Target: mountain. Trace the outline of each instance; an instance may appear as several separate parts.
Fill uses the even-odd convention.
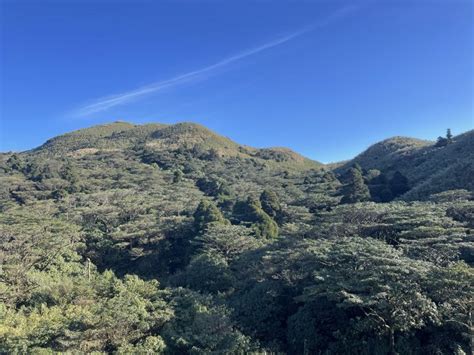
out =
[[[397,169],[401,164],[405,164],[409,165],[418,155],[420,151],[432,146],[434,142],[405,137],[393,137],[374,144],[353,159],[345,163],[340,169],[346,169],[356,163],[361,165],[365,169],[371,169],[388,170],[393,169],[396,165]]]
[[[110,124],[102,125],[76,131],[50,139],[44,144],[34,150],[34,152],[52,155],[65,154],[72,156],[78,156],[100,152],[124,150],[131,149],[139,145],[156,152],[163,151],[211,152],[222,158],[238,157],[245,159],[253,159],[262,163],[279,163],[283,166],[292,167],[296,169],[308,169],[320,167],[321,163],[306,158],[286,148],[269,148],[259,149],[240,145],[225,137],[221,136],[202,126],[194,123],[180,123],[172,125],[160,124],[155,123],[142,125],[136,125],[125,122],[115,122]]]
[[[469,311],[472,307],[474,254],[473,131],[462,134],[443,145],[398,136],[376,144],[352,160],[328,166],[306,158],[286,148],[256,148],[243,146],[194,123],[133,125],[122,121],[63,134],[30,151],[0,154],[0,354],[37,353],[155,354],[355,354],[467,354],[472,350],[468,331]]]
[[[472,177],[474,170],[474,129],[453,138],[452,144],[439,147],[433,142],[404,137],[396,137],[388,139],[373,145],[353,159],[338,167],[336,171],[341,172],[358,163],[365,170],[376,169],[392,176],[397,170],[407,177],[412,188],[403,198],[414,200],[427,197],[433,194],[447,190],[460,189],[474,190],[474,181]]]
[[[302,156],[287,148],[255,148],[239,144],[200,125],[193,123],[164,124],[154,123],[139,125],[118,121],[113,123],[82,129],[53,138],[37,148],[21,154],[56,165],[58,160],[71,159],[78,162],[100,156],[113,160],[113,156],[122,156],[149,164],[155,164],[163,169],[185,171],[189,176],[208,175],[227,179],[230,184],[243,179],[249,186],[251,192],[258,188],[254,185],[267,183],[271,175],[280,176],[290,173],[303,180],[314,171],[332,171],[342,178],[351,166],[358,165],[367,173],[365,178],[370,186],[370,179],[379,172],[390,179],[397,171],[407,178],[409,190],[397,198],[408,200],[426,199],[434,194],[448,190],[463,189],[474,192],[474,183],[472,179],[474,155],[474,131],[470,131],[452,138],[452,143],[444,146],[437,146],[434,142],[406,137],[393,137],[375,144],[354,158],[345,162],[325,165]],[[8,154],[3,154],[4,159],[8,159]]]

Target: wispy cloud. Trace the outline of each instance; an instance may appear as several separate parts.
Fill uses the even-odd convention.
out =
[[[315,29],[323,27],[340,18],[345,16],[350,12],[356,8],[352,6],[348,6],[339,10],[322,20],[311,25],[298,30],[275,39],[260,46],[248,49],[203,68],[182,74],[167,80],[160,81],[149,84],[130,91],[97,99],[90,103],[84,105],[75,110],[72,115],[76,117],[81,117],[100,112],[105,111],[113,107],[131,102],[151,93],[156,93],[165,89],[173,88],[183,84],[205,79],[217,70],[229,65],[235,62],[288,42],[295,38]]]

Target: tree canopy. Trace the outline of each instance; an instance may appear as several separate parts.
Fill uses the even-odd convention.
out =
[[[447,145],[398,137],[378,143],[347,163],[322,165],[283,148],[260,149],[243,146],[195,124],[159,125],[136,125],[120,122],[73,132],[50,140],[40,147],[24,153],[0,153],[0,354],[40,353],[149,354],[463,354],[472,353],[472,296],[474,292],[474,203],[472,131],[455,137],[446,134]]]

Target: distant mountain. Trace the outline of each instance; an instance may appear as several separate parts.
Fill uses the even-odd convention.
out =
[[[157,164],[167,168],[183,168],[191,163],[206,160],[220,159],[226,165],[225,169],[238,169],[244,161],[247,173],[258,174],[259,169],[266,169],[279,174],[285,171],[302,172],[322,169],[331,170],[340,175],[356,164],[360,165],[365,171],[377,170],[383,173],[389,178],[397,171],[408,178],[410,190],[400,198],[410,200],[424,199],[435,193],[455,189],[466,189],[474,192],[474,179],[471,178],[474,171],[474,130],[454,137],[452,143],[441,147],[430,141],[406,137],[393,137],[374,144],[353,159],[340,163],[326,165],[307,158],[287,148],[277,147],[260,149],[238,144],[228,138],[221,136],[198,124],[188,122],[173,124],[154,123],[139,125],[118,121],[113,123],[95,126],[71,132],[51,139],[39,147],[25,153],[35,155],[47,156],[49,160],[61,156],[79,158],[96,154],[109,154],[120,152],[135,152],[144,162]],[[225,175],[225,171],[215,166],[210,170],[219,175]],[[204,173],[209,172],[210,168],[204,168]]]
[[[474,129],[463,134],[454,137],[452,143],[438,148],[434,142],[404,137],[394,137],[375,144],[351,160],[336,168],[335,171],[342,172],[357,163],[365,170],[376,169],[390,175],[398,171],[407,177],[410,183],[411,190],[403,197],[407,199],[417,199],[429,196],[431,194],[452,189],[463,189],[474,190],[474,181],[472,177],[474,172]]]
[[[236,157],[254,159],[262,163],[274,163],[291,168],[304,170],[321,167],[321,163],[304,157],[289,149],[280,147],[259,149],[237,144],[228,138],[221,136],[198,124],[185,122],[171,125],[153,123],[142,125],[136,125],[121,121],[79,130],[53,138],[34,150],[35,153],[44,153],[52,155],[65,154],[72,156],[77,156],[107,151],[129,149],[141,145],[147,149],[157,152],[169,151],[206,152],[210,152],[222,158]]]
[[[433,145],[433,142],[405,137],[393,137],[374,144],[353,159],[346,162],[339,170],[344,170],[356,163],[361,165],[364,169],[374,169],[389,170],[401,164],[406,164],[415,159],[421,149],[425,150]]]

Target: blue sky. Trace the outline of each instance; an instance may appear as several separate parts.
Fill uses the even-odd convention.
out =
[[[473,98],[474,94],[474,4],[471,0],[327,1],[296,0],[276,1],[207,1],[191,0],[169,1],[21,1],[2,0],[1,5],[1,94],[0,151],[25,150],[39,145],[49,138],[71,130],[117,120],[124,120],[137,123],[195,121],[241,143],[259,147],[286,146],[314,159],[326,162],[348,159],[379,140],[397,135],[434,139],[450,127],[455,134],[474,128]]]

